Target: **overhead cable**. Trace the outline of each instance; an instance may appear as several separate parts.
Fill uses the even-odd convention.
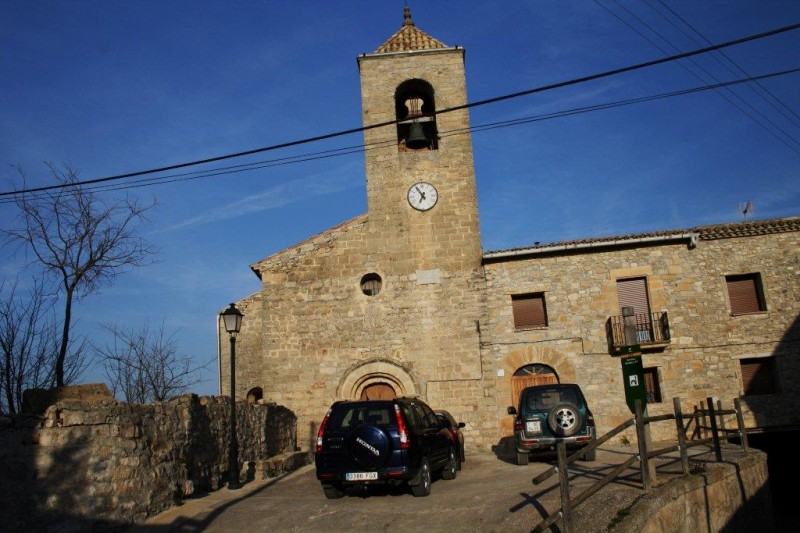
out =
[[[477,101],[440,110],[437,115],[485,105],[560,88],[576,85],[698,55],[795,30],[800,28],[800,22],[790,25],[706,47],[661,58],[585,76],[487,99]],[[146,170],[64,184],[58,184],[14,191],[0,192],[0,197],[11,196],[74,186],[100,183],[163,172],[256,154],[314,142],[396,124],[401,119],[398,119],[306,138],[254,149]]]
[[[120,184],[96,184],[85,188],[85,190],[103,192],[122,190],[201,179],[305,162],[367,151],[395,144],[394,139],[367,144],[355,145],[323,151],[223,167],[199,171],[145,178]],[[785,70],[762,75],[684,89],[652,95],[585,106],[543,114],[500,121],[440,132],[442,138],[560,118],[591,112],[648,102],[656,100],[685,95],[763,80],[800,72],[799,68]],[[0,205],[14,202],[14,198],[0,198]],[[33,193],[33,200],[41,193]]]

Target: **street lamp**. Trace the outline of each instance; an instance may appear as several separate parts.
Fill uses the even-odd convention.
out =
[[[240,473],[238,463],[238,440],[236,430],[235,372],[235,339],[240,330],[242,321],[243,314],[236,308],[233,302],[230,306],[221,313],[225,329],[230,334],[230,405],[231,409],[230,426],[229,457],[228,489],[238,489],[242,487],[239,478]]]

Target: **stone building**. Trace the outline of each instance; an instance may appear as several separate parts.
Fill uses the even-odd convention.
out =
[[[260,291],[235,303],[246,316],[237,344],[237,397],[273,401],[292,409],[298,418],[298,443],[307,449],[328,406],[337,399],[419,395],[436,408],[446,408],[467,425],[468,450],[488,451],[509,435],[512,419],[505,411],[525,384],[559,381],[579,383],[587,395],[601,433],[630,416],[624,396],[619,358],[621,306],[634,306],[651,414],[671,409],[673,396],[682,398],[686,408],[711,396],[727,401],[744,393],[750,426],[798,424],[798,316],[800,312],[800,218],[734,224],[547,244],[493,252],[482,251],[470,135],[438,135],[469,128],[465,82],[464,49],[445,45],[416,27],[407,8],[403,26],[373,53],[359,55],[363,124],[397,123],[365,130],[368,212],[255,263],[251,268],[263,283]],[[220,345],[221,391],[228,391],[228,349]]]

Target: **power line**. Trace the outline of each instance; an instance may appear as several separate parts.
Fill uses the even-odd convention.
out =
[[[766,87],[756,81],[755,85],[772,98],[773,102],[761,95],[760,96],[769,104],[786,118],[798,126],[800,126],[800,116]],[[660,5],[695,33],[707,44],[712,44],[708,38],[684,18],[661,0],[656,0]],[[650,7],[676,28],[689,38],[697,45],[701,44],[689,34],[682,30],[678,26],[662,13],[654,8],[649,0],[645,0]],[[719,54],[738,69],[739,73],[749,76],[750,74],[727,54],[720,49]],[[723,63],[713,54],[711,55],[721,64]],[[773,101],[779,103],[780,107],[774,105]],[[735,74],[733,70],[728,67],[728,71]]]
[[[794,151],[800,154],[800,142],[790,134],[740,96],[729,89],[726,89],[729,94],[750,110],[745,109],[723,92],[717,92],[720,96],[778,140]],[[623,5],[617,0],[611,0],[622,10],[644,27],[664,41],[676,51],[681,50],[667,38]],[[663,53],[669,53],[665,49],[642,33],[626,20],[612,11],[598,0],[593,1]],[[715,82],[720,82],[717,78],[693,59],[689,58],[692,64]],[[699,80],[705,82],[701,76],[684,65],[679,63],[682,68]],[[789,143],[773,130],[780,132],[796,146]],[[769,128],[764,122],[768,123],[774,130]],[[760,116],[760,121],[754,114]]]
[[[99,184],[85,188],[86,190],[104,192],[123,190],[201,179],[305,162],[367,151],[395,144],[395,140],[388,140],[299,155],[211,169],[164,176],[146,178],[122,184]],[[566,117],[586,113],[648,102],[661,99],[692,94],[715,89],[753,82],[800,72],[800,67],[762,75],[684,89],[652,95],[579,107],[560,111],[461,128],[440,133],[442,138],[495,129]],[[2,198],[0,205],[14,202],[14,198]],[[33,193],[34,199],[38,195]]]
[[[485,105],[560,88],[576,85],[661,64],[768,37],[800,28],[800,22],[786,26],[702,48],[628,66],[521,91],[440,110],[437,115]],[[256,154],[310,143],[396,124],[399,119],[364,126],[249,150],[199,160],[140,171],[81,181],[69,184],[59,184],[13,191],[0,192],[0,197],[31,193],[80,185],[94,184],[163,172]]]

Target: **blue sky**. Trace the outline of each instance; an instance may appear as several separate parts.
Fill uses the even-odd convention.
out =
[[[43,162],[68,163],[87,179],[164,166],[276,144],[361,126],[357,54],[373,51],[402,25],[403,1],[301,1],[269,2],[154,1],[4,2],[0,12],[0,191],[20,183],[11,165],[23,166],[32,186],[52,183]],[[759,82],[771,95],[763,97],[760,87],[736,87],[726,98],[713,91],[473,133],[483,248],[494,250],[554,241],[739,221],[738,204],[752,200],[756,219],[800,215],[800,73]],[[78,304],[78,331],[99,339],[101,321],[133,329],[148,321],[175,332],[180,351],[203,361],[216,358],[215,314],[228,303],[257,291],[260,285],[248,265],[366,211],[363,153],[354,154],[129,190],[130,195],[159,201],[143,234],[159,250],[158,263],[130,273]],[[670,1],[671,14],[659,0],[537,1],[436,1],[409,1],[416,26],[445,43],[466,47],[468,99],[476,101],[655,59],[706,45],[675,14],[715,44],[800,22],[800,1]],[[722,67],[725,59],[708,55],[472,109],[473,126],[713,84],[745,76]],[[724,52],[751,76],[800,67],[800,29],[728,49]],[[201,167],[205,169],[263,161],[358,145],[363,139],[359,134]],[[25,258],[4,247],[0,276],[7,280],[26,275]],[[218,391],[215,364],[195,391],[203,395]],[[0,226],[13,221],[13,206],[0,203]],[[84,381],[100,380],[101,374],[90,370]],[[126,192],[101,193],[110,200]]]

